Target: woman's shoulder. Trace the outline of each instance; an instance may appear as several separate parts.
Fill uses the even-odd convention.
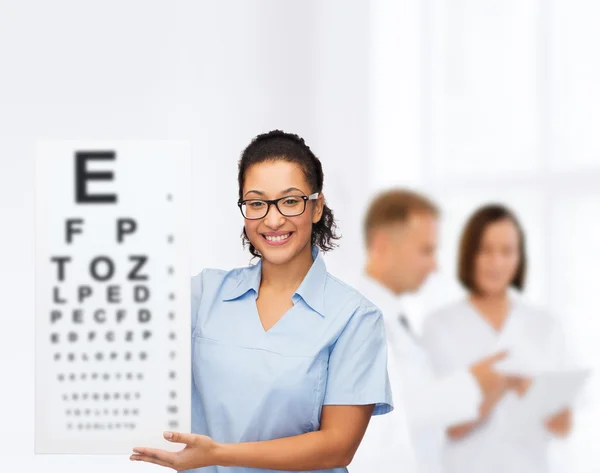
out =
[[[510,300],[516,310],[521,311],[529,316],[538,317],[553,317],[550,311],[542,306],[534,303],[530,301],[521,295],[516,296],[511,294]]]
[[[192,295],[195,295],[199,292],[203,292],[207,286],[213,285],[222,282],[225,278],[228,272],[229,271],[221,269],[213,268],[205,268],[191,278],[192,291]]]
[[[211,293],[217,293],[222,291],[233,290],[243,281],[249,277],[253,271],[254,266],[248,264],[248,266],[230,269],[228,270],[216,268],[205,268],[191,278],[191,283],[192,297],[197,297]]]
[[[540,305],[534,304],[521,297],[516,299],[516,297],[512,299],[515,308],[515,312],[523,319],[525,319],[533,323],[541,324],[552,327],[560,324],[560,321],[556,314],[551,310]]]
[[[327,275],[325,290],[327,295],[326,300],[327,304],[332,308],[339,308],[341,304],[347,309],[345,313],[354,313],[359,312],[365,314],[372,314],[378,317],[381,317],[381,312],[377,306],[351,284],[340,279],[328,272]]]
[[[215,268],[203,268],[200,272],[193,276],[192,277],[192,282],[198,284],[205,281],[209,281],[215,279],[223,278],[228,272],[227,270]]]
[[[455,316],[459,315],[463,313],[469,309],[469,302],[465,297],[458,299],[440,306],[434,309],[429,313],[428,317],[437,318],[446,318]]]
[[[443,328],[443,329],[449,325],[455,325],[459,319],[463,318],[468,315],[469,309],[469,302],[465,297],[436,308],[427,314],[424,319],[424,325],[423,323],[424,330],[431,329],[435,327]]]

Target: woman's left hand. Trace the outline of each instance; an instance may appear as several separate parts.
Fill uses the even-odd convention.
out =
[[[548,431],[558,436],[563,437],[569,434],[571,430],[572,426],[572,415],[571,410],[567,408],[555,415],[546,420],[545,425]]]
[[[207,436],[194,434],[188,434],[172,432],[165,432],[164,438],[173,443],[182,443],[186,445],[185,448],[177,452],[173,452],[157,449],[137,447],[133,449],[134,453],[130,456],[130,460],[135,461],[143,461],[174,469],[180,471],[214,465],[214,457],[217,444],[214,440]]]
[[[508,388],[514,390],[520,397],[524,396],[532,385],[533,379],[531,378],[516,376],[508,376],[507,378],[508,384]]]

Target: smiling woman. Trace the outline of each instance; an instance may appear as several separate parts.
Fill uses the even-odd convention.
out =
[[[255,256],[260,256],[260,248],[255,246],[256,241],[249,238],[248,232],[256,226],[247,220],[257,218],[244,212],[244,208],[249,209],[252,213],[258,199],[259,219],[265,217],[270,210],[272,201],[264,201],[267,191],[278,197],[276,207],[283,217],[297,217],[303,214],[309,200],[316,200],[315,214],[312,222],[310,243],[319,246],[324,252],[334,248],[334,240],[339,239],[335,234],[336,226],[332,211],[326,206],[322,192],[324,177],[321,163],[302,139],[296,135],[286,134],[276,130],[259,136],[245,149],[239,164],[238,182],[239,188],[239,204],[246,221],[243,234],[245,243],[249,243],[250,252]],[[302,220],[292,219],[290,220],[300,223]],[[290,196],[291,200],[283,198]]]
[[[345,471],[361,441],[371,416],[391,412],[392,404],[387,371],[387,352],[381,311],[357,292],[328,273],[321,253],[333,249],[336,238],[333,213],[324,202],[322,164],[299,136],[278,131],[257,136],[244,151],[239,164],[239,207],[244,219],[243,240],[258,263],[229,271],[206,269],[192,279],[192,434],[165,432],[167,440],[187,445],[182,451],[173,452],[137,447],[130,459],[154,463],[181,471],[206,467],[201,471],[215,473],[324,470],[337,473]]]

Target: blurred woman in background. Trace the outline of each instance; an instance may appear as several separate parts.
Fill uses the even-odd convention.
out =
[[[442,375],[468,365],[512,341],[509,356],[527,353],[527,359],[539,369],[557,367],[565,362],[563,332],[556,320],[544,312],[530,307],[510,292],[511,287],[520,292],[524,285],[527,265],[525,238],[521,225],[510,210],[500,205],[488,205],[477,210],[468,221],[462,235],[459,252],[459,280],[468,292],[466,298],[438,311],[427,319],[424,326],[423,339],[437,373]],[[566,436],[571,428],[571,414],[569,408],[551,415],[541,422],[524,421],[518,413],[520,399],[528,389],[532,379],[514,376],[507,385],[495,407],[474,422],[448,428],[444,459],[448,473],[512,473],[544,473],[548,471],[547,448],[551,435]]]

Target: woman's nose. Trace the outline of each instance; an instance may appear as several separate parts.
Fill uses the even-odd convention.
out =
[[[270,206],[266,216],[264,217],[264,221],[266,225],[270,227],[275,229],[281,226],[285,222],[285,218],[279,211],[274,204]]]

